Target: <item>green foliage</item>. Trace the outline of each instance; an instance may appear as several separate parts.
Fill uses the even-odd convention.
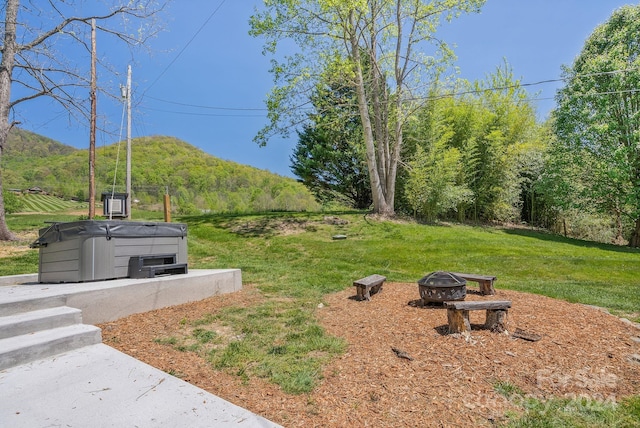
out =
[[[371,189],[365,156],[365,149],[362,139],[362,126],[357,107],[357,101],[353,87],[346,84],[349,80],[346,71],[341,69],[342,61],[331,65],[332,69],[326,70],[324,79],[316,88],[311,98],[315,112],[308,114],[309,122],[298,135],[298,142],[291,157],[291,170],[314,194],[318,200],[325,204],[336,200],[356,209],[368,209],[372,202]]]
[[[5,213],[9,214],[22,211],[24,207],[24,201],[17,195],[13,192],[9,191],[3,191],[3,197],[4,203]]]
[[[35,158],[45,158],[57,155],[67,155],[78,150],[46,137],[17,127],[14,127],[10,130],[6,145],[3,149],[3,163],[6,159],[17,160],[24,160],[29,161]]]
[[[193,335],[198,341],[199,342],[204,344],[207,343],[213,342],[217,337],[217,336],[216,332],[209,330],[198,328],[193,330]]]
[[[159,210],[162,206],[163,196],[168,189],[173,198],[173,207],[178,214],[197,214],[203,212],[246,212],[276,210],[316,210],[318,206],[310,192],[294,180],[251,167],[215,158],[182,141],[168,137],[157,136],[134,139],[132,143],[132,171],[134,210],[154,209]],[[85,195],[88,190],[88,153],[84,150],[56,150],[52,156],[33,157],[14,148],[10,155],[6,155],[6,170],[11,170],[4,182],[5,187],[23,189],[38,186],[53,195],[68,199]],[[118,145],[96,148],[96,189],[100,198],[100,192],[111,192],[115,178],[115,192],[125,191],[126,166],[122,159],[118,162]],[[34,206],[29,208],[38,211],[56,210],[59,200],[51,197],[49,204],[52,208]],[[28,194],[24,202],[34,201]]]
[[[160,344],[163,345],[175,345],[178,343],[178,339],[175,337],[170,337],[166,338],[158,338],[154,339],[154,343]]]
[[[619,413],[625,415],[629,418],[629,422],[636,421],[640,421],[640,395],[635,395],[637,396],[628,397],[621,402],[619,408]]]
[[[341,2],[333,0],[303,1],[276,0],[267,2],[264,7],[251,18],[251,35],[265,37],[265,52],[275,53],[277,45],[288,38],[301,52],[287,57],[281,62],[274,60],[273,74],[276,85],[268,96],[269,124],[254,138],[258,144],[265,144],[273,134],[287,134],[293,125],[297,126],[305,120],[299,106],[307,103],[306,99],[328,68],[340,58],[350,85],[357,95],[357,105],[362,126],[362,140],[366,149],[366,158],[371,187],[374,212],[386,215],[395,214],[396,179],[403,152],[404,127],[416,107],[417,99],[429,89],[421,82],[437,80],[454,58],[451,48],[435,34],[442,21],[453,19],[463,13],[478,12],[485,0],[445,0],[404,2],[387,0],[372,2],[360,0]]]
[[[460,82],[471,93],[457,98],[439,98],[437,90],[432,96],[434,100],[416,115],[407,133],[410,148],[416,147],[406,180],[405,195],[412,211],[431,219],[436,217],[492,221],[517,221],[524,217],[531,217],[531,205],[527,216],[523,214],[524,198],[531,198],[544,165],[542,161],[546,145],[543,136],[545,130],[536,123],[535,112],[527,97],[526,92],[514,78],[507,63],[484,81],[471,84]]]
[[[640,5],[622,7],[614,12],[607,22],[597,27],[588,39],[571,68],[565,68],[564,75],[567,83],[558,95],[558,108],[555,113],[555,128],[558,146],[553,153],[558,157],[553,164],[557,169],[556,176],[564,175],[563,184],[571,179],[577,183],[561,201],[561,207],[572,204],[592,208],[619,218],[626,215],[635,222],[629,245],[640,246],[640,153],[637,148],[640,143],[640,106],[637,89],[640,79]]]
[[[552,229],[554,233],[564,234],[579,239],[598,242],[622,244],[624,243],[617,234],[617,229],[612,216],[598,213],[592,210],[571,208],[562,212],[562,221],[557,222]]]
[[[462,204],[469,204],[473,199],[473,192],[463,184],[458,185],[459,167],[461,156],[458,148],[446,148],[443,143],[437,142],[428,153],[419,145],[412,161],[408,164],[409,171],[404,190],[407,200],[415,214],[419,214],[432,222],[438,217],[449,212],[454,211]]]
[[[20,213],[8,216],[7,217],[7,223],[12,230],[18,232],[35,232],[53,222],[61,222],[76,221],[79,219],[77,215],[64,213],[65,212],[47,213],[37,212],[39,213]]]
[[[18,255],[2,258],[2,263],[0,266],[0,275],[4,276],[8,275],[25,274],[33,273],[38,271],[39,256],[37,250],[30,250]],[[13,244],[5,244],[9,246]]]

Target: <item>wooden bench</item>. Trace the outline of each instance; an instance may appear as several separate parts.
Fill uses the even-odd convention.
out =
[[[479,275],[474,274],[458,273],[452,272],[452,274],[456,275],[464,279],[469,281],[473,281],[479,283],[480,289],[480,293],[483,295],[495,295],[494,282],[497,278],[495,276]]]
[[[506,328],[507,314],[508,310],[511,306],[511,301],[448,301],[443,303],[447,310],[449,333],[463,333],[471,330],[469,318],[469,311],[474,310],[486,310],[486,320],[483,328],[488,329],[494,332],[502,333],[507,331]]]
[[[378,274],[374,274],[369,276],[359,279],[353,282],[353,285],[357,287],[357,300],[364,300],[371,301],[371,294],[379,293],[382,289],[382,286],[387,277]]]

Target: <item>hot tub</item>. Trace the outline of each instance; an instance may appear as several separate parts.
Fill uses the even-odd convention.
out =
[[[128,276],[129,263],[130,257],[175,254],[177,263],[187,263],[187,225],[181,223],[143,222],[112,220],[87,220],[73,222],[55,223],[39,230],[39,237],[31,246],[39,249],[39,267],[38,280],[42,283],[79,282],[124,278]]]

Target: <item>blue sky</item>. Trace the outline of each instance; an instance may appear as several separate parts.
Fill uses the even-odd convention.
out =
[[[262,55],[262,41],[248,35],[248,20],[259,0],[182,0],[173,2],[167,18],[165,32],[153,43],[154,55],[138,59],[133,64],[133,117],[132,136],[167,135],[179,138],[214,156],[289,176],[289,157],[296,142],[294,137],[287,139],[275,138],[264,148],[259,147],[251,140],[267,121],[264,100],[272,85],[269,58]],[[562,64],[570,65],[595,27],[608,19],[614,9],[633,2],[613,0],[488,0],[480,13],[464,16],[449,24],[445,24],[439,33],[445,40],[454,45],[461,77],[471,80],[484,78],[506,60],[512,67],[515,77],[531,84],[560,78]],[[22,127],[78,148],[89,148],[88,124],[79,124],[60,116],[60,111],[40,101],[21,111]],[[554,106],[553,96],[562,83],[556,82],[530,86],[526,89],[537,98],[538,116],[543,120]],[[118,129],[121,118],[121,108],[99,97],[98,108]],[[107,145],[117,142],[118,136],[98,135],[97,143]],[[98,56],[109,56],[109,46],[101,46],[98,34]],[[117,65],[122,71],[121,82],[126,83],[127,60]]]

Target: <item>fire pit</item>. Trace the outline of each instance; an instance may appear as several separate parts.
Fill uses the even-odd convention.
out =
[[[434,302],[441,303],[445,301],[453,301],[464,300],[466,296],[466,280],[450,272],[437,271],[429,274],[418,281],[420,295],[422,299],[423,303],[430,303]]]

